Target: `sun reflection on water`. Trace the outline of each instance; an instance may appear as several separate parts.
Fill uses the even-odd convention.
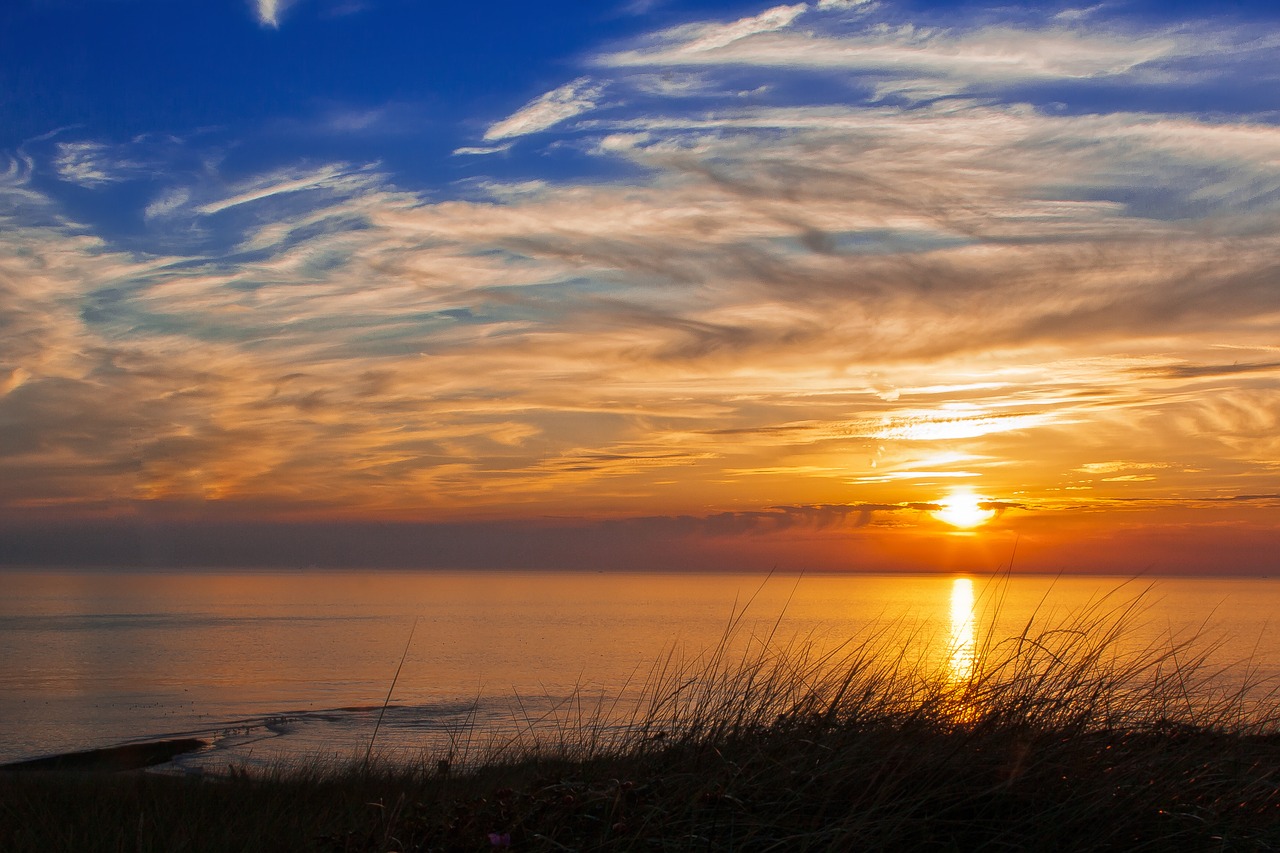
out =
[[[948,664],[948,679],[953,684],[961,684],[969,680],[973,673],[977,649],[976,640],[975,598],[972,580],[968,578],[955,578],[952,583],[950,597],[950,654]]]

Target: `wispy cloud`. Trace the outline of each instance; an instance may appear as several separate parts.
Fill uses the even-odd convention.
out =
[[[98,142],[81,141],[56,143],[57,154],[52,164],[61,180],[87,187],[96,187],[125,180],[129,174],[139,169],[139,164],[113,156],[110,146]]]
[[[368,184],[367,172],[343,167],[330,167],[308,171],[288,170],[253,180],[228,197],[219,198],[201,205],[195,211],[207,215],[221,212],[230,208],[284,195],[311,190],[325,190],[335,192],[348,192]]]
[[[809,8],[806,3],[773,7],[753,16],[723,25],[713,24],[688,26],[672,31],[671,35],[681,43],[681,49],[690,53],[712,51],[758,34],[773,32],[786,28]]]
[[[868,22],[853,32],[825,32],[820,28],[801,31],[789,27],[807,8],[802,5],[781,7],[723,26],[678,28],[665,32],[646,45],[602,55],[597,61],[602,67],[762,67],[783,69],[857,72],[874,76],[882,96],[896,86],[958,92],[977,85],[1053,80],[1075,80],[1125,75],[1146,64],[1194,55],[1203,49],[1189,43],[1189,36],[1157,33],[1128,36],[1105,32],[1095,33],[1051,23],[1039,28],[1002,25],[968,29]]]
[[[543,131],[596,107],[603,95],[604,87],[590,78],[581,77],[538,97],[507,118],[490,126],[483,136],[486,141],[492,142]]]
[[[827,11],[847,11],[853,9],[858,9],[864,11],[869,11],[877,5],[876,0],[819,0],[816,4],[816,9]]]
[[[144,212],[145,218],[152,219],[169,214],[183,207],[190,199],[190,191],[185,188],[178,188],[164,192],[145,207]]]
[[[490,146],[462,146],[455,149],[452,153],[455,155],[465,155],[480,156],[501,153],[510,150],[513,144],[511,141],[500,145]]]
[[[288,0],[252,0],[257,18],[262,25],[273,28],[278,28],[280,23],[280,16],[288,4]]]
[[[215,165],[169,174],[137,195],[147,233],[203,228],[209,239],[124,247],[71,220],[27,177],[59,168],[82,183],[132,179],[118,164],[135,156],[106,142],[53,149],[0,170],[0,361],[0,505],[207,500],[320,511],[652,515],[695,529],[802,529],[806,512],[767,507],[846,507],[817,514],[860,530],[908,524],[956,481],[1043,513],[1089,510],[1176,492],[1186,499],[1275,493],[1280,427],[1274,356],[1280,209],[1280,129],[1264,116],[1163,112],[1155,107],[1060,109],[1013,85],[1106,80],[1175,92],[1205,80],[1185,70],[1219,55],[1223,33],[1191,21],[1175,33],[1072,22],[907,26],[867,3],[779,6],[736,20],[691,23],[602,54],[591,72],[531,102],[456,154],[511,152],[512,181],[483,177],[423,192],[385,167],[320,161],[223,179]],[[541,141],[624,178],[577,178],[518,158]],[[965,97],[884,100],[909,85]],[[828,77],[797,100],[790,70]]]
[[[668,0],[628,0],[621,6],[620,13],[627,15],[644,15],[650,13],[656,8],[664,4]]]

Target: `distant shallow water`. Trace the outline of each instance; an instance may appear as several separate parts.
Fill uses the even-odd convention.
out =
[[[405,663],[378,733],[377,751],[393,757],[429,757],[533,724],[557,725],[569,699],[603,703],[640,693],[652,666],[675,647],[688,657],[717,643],[733,613],[750,602],[740,628],[743,636],[772,634],[779,644],[800,636],[827,647],[890,623],[939,666],[960,666],[966,644],[978,648],[985,634],[1015,634],[1030,616],[1049,622],[1091,605],[1111,609],[1142,595],[1130,640],[1138,645],[1193,633],[1224,641],[1213,659],[1224,664],[1249,658],[1262,676],[1280,676],[1280,637],[1271,621],[1280,608],[1280,582],[1267,579],[1173,578],[1130,581],[1101,577],[961,578],[925,575],[760,576],[726,574],[466,572],[8,572],[0,572],[0,763],[142,739],[193,735],[210,738],[213,749],[180,758],[177,766],[197,771],[308,756],[347,759],[363,755],[402,654]]]

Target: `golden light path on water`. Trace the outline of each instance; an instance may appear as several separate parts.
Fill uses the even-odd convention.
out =
[[[1013,669],[997,666],[1012,654],[1002,642],[1028,630],[1032,639],[1061,626],[1089,626],[1089,613],[1104,621],[1141,609],[1132,634],[1117,634],[1116,654],[1163,648],[1171,638],[1208,637],[1208,666],[1234,686],[1233,665],[1250,678],[1280,679],[1280,637],[1274,629],[1280,589],[1274,580],[1249,578],[1160,578],[1154,594],[1105,576],[814,575],[766,580],[757,574],[676,573],[302,571],[0,572],[0,763],[178,732],[208,732],[218,747],[184,763],[222,773],[230,761],[266,767],[276,756],[363,755],[394,673],[404,664],[377,741],[391,753],[448,747],[458,731],[525,731],[531,714],[554,735],[579,697],[603,696],[623,721],[653,694],[642,675],[657,661],[677,661],[692,677],[724,640],[726,615],[751,598],[738,637],[752,654],[763,637],[816,639],[819,656],[847,642],[885,656],[885,666],[941,687],[943,710],[960,722],[976,719],[998,681],[1053,662],[1043,653],[1024,656]],[[1209,610],[1221,615],[1222,636],[1206,625]]]
[[[976,652],[976,626],[974,586],[971,578],[959,577],[952,581],[950,596],[950,652],[947,675],[951,684],[962,684],[972,676],[975,664]]]

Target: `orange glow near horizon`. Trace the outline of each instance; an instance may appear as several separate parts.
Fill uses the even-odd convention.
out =
[[[1280,575],[1280,308],[1274,274],[1280,247],[1280,124],[1255,109],[1203,116],[1205,73],[1229,89],[1263,66],[1250,35],[1237,63],[1214,16],[1185,22],[1186,39],[1107,23],[1105,15],[964,15],[831,0],[787,5],[734,20],[687,8],[657,30],[635,15],[605,42],[580,41],[568,56],[436,124],[397,102],[223,122],[212,137],[148,115],[129,142],[89,123],[45,128],[0,159],[0,566],[179,562],[576,568],[988,572],[1013,562],[1016,571]],[[397,153],[421,132],[444,164],[430,169]],[[1098,108],[1081,80],[1136,88]],[[295,130],[232,137],[260,121]],[[549,73],[574,82],[538,94]]]

